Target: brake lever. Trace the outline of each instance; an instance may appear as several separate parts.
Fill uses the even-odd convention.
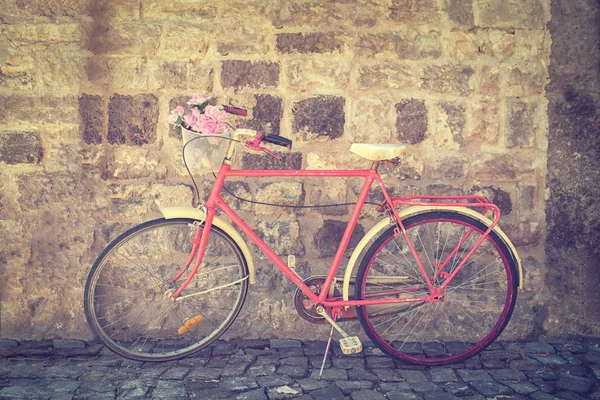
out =
[[[244,143],[245,146],[250,149],[256,151],[261,151],[265,152],[280,161],[282,160],[281,157],[271,150],[266,148],[260,144],[266,135],[262,132],[259,131],[253,140],[246,140]]]

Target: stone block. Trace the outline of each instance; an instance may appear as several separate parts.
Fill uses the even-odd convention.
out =
[[[506,28],[543,29],[546,21],[544,9],[541,0],[474,0],[474,6],[477,11],[474,13],[478,16],[476,24],[484,28]]]
[[[86,144],[98,144],[102,143],[105,129],[103,100],[101,96],[97,95],[84,94],[79,97],[79,114],[81,122],[83,139]]]
[[[205,63],[199,62],[192,62],[187,64],[188,75],[187,77],[188,87],[193,87],[197,89],[199,93],[208,93],[212,92],[213,88],[213,84],[214,72],[213,68]]]
[[[14,25],[4,24],[0,26],[0,33],[13,43],[30,43],[53,42],[80,42],[82,35],[82,28],[80,24],[74,23],[41,23],[37,24],[16,24]]]
[[[503,216],[509,215],[512,211],[513,205],[510,194],[507,192],[497,187],[493,186],[487,186],[483,187],[475,186],[471,189],[471,193],[477,195],[482,195],[490,201],[495,204],[500,208],[501,214]]]
[[[450,157],[446,157],[441,159],[436,159],[431,168],[431,178],[441,180],[454,179],[460,179],[464,178],[466,174],[465,172],[467,160],[460,158]]]
[[[279,182],[267,184],[258,189],[256,193],[255,200],[259,202],[271,203],[279,205],[290,206],[296,206],[304,204],[304,197],[303,184],[299,182],[291,182],[285,181],[283,182]],[[282,209],[271,206],[257,204],[255,207],[256,213],[261,214],[267,214],[267,215],[282,211]],[[286,210],[294,210],[293,208],[289,208]]]
[[[110,147],[105,149],[100,167],[102,179],[136,179],[149,178],[157,180],[164,179],[167,175],[167,166],[162,159],[163,156],[159,148],[143,147]]]
[[[358,73],[357,83],[360,88],[367,89],[373,88],[378,89],[388,88],[389,89],[417,89],[420,82],[420,72],[414,66],[396,63],[389,61],[384,62],[359,66]]]
[[[396,136],[401,143],[416,144],[422,142],[425,138],[427,134],[427,128],[428,122],[427,110],[424,101],[415,99],[406,99],[396,104],[395,108],[397,113],[396,124]]]
[[[282,33],[276,35],[276,47],[279,52],[286,54],[299,53],[303,54],[318,53],[333,53],[331,52],[341,53],[343,48],[344,41],[335,34],[330,32],[326,33],[322,32],[315,32],[311,33]]]
[[[0,132],[0,162],[11,165],[20,164],[37,164],[43,159],[43,149],[38,134],[31,132],[10,131],[6,132]]]
[[[521,148],[534,146],[537,127],[536,117],[537,107],[537,103],[530,103],[515,99],[507,101],[507,121],[506,146],[510,148],[518,147]]]
[[[314,59],[293,60],[288,60],[286,69],[288,85],[295,89],[306,91],[313,89],[317,90],[321,90],[325,88],[346,88],[350,81],[351,65],[347,62],[341,60],[331,59]]]
[[[340,138],[344,132],[345,115],[344,110],[345,101],[344,97],[320,95],[294,103],[292,110],[293,116],[293,131],[299,133],[303,140],[309,140],[324,137],[330,139]]]
[[[106,73],[112,87],[116,89],[128,89],[147,90],[148,88],[150,70],[146,58],[123,56],[110,56],[106,58]]]
[[[349,152],[346,152],[342,158],[339,153],[311,152],[306,156],[306,169],[354,169],[360,165],[368,166],[371,162]]]
[[[474,60],[481,56],[476,35],[474,32],[469,32],[457,31],[448,33],[445,43],[445,46],[447,46],[448,52],[452,60],[459,62],[462,62],[468,60]]]
[[[314,241],[314,247],[318,250],[321,257],[328,257],[333,256],[336,252],[339,244],[345,231],[347,224],[346,222],[333,220],[323,220],[323,226],[315,232]],[[354,248],[360,239],[365,234],[364,229],[361,225],[357,225],[352,234],[348,246],[347,251]]]
[[[389,17],[392,21],[407,23],[439,23],[441,15],[441,11],[436,0],[414,0],[410,1],[402,0],[393,0],[390,9]]]
[[[78,105],[78,98],[75,96],[54,96],[50,95],[32,96],[25,96],[15,94],[4,96],[0,95],[0,122],[6,124],[20,124],[20,125],[32,123],[39,124],[39,115],[44,115],[44,123],[63,124],[79,124]],[[32,114],[32,110],[37,111]]]
[[[205,38],[208,32],[205,29],[186,24],[180,25],[168,25],[163,28],[160,38],[160,46],[157,52],[159,56],[169,60],[180,60],[187,61],[202,60],[208,50],[208,42]]]
[[[300,236],[300,229],[299,224],[295,221],[278,221],[272,222],[260,221],[256,223],[256,232],[268,246],[272,248],[275,253],[283,255],[288,254],[292,254],[298,257],[303,257],[305,254],[305,249]]]
[[[237,181],[228,181],[224,183],[224,188],[228,191],[239,197],[243,199],[249,200],[253,200],[253,194],[250,189],[249,185],[245,182]],[[232,208],[237,211],[240,210],[251,211],[253,206],[250,202],[244,201],[236,199],[231,199],[233,200],[233,204]]]
[[[252,110],[252,120],[241,120],[237,125],[240,127],[249,128],[261,131],[267,134],[272,134],[279,135],[280,131],[280,122],[283,114],[282,99],[279,97],[263,94],[256,94],[254,96],[256,103]],[[282,148],[275,146],[271,146],[271,149],[277,150]]]
[[[156,135],[158,119],[158,100],[154,95],[150,94],[126,95],[114,94],[110,99],[108,110],[108,133],[107,138],[109,143],[116,144],[141,145],[154,142],[156,139]]]
[[[54,349],[84,349],[86,348],[86,344],[84,341],[72,339],[54,339],[53,342]]]
[[[425,71],[422,78],[422,88],[433,93],[452,94],[461,96],[465,96],[471,93],[472,89],[470,79],[474,73],[474,69],[470,66],[455,64],[447,64],[445,65],[437,65],[429,66]]]
[[[303,157],[301,152],[285,152],[279,153],[282,159],[281,162],[269,155],[260,154],[245,152],[242,157],[242,163],[243,169],[275,169],[298,170],[302,168],[302,159]]]
[[[88,45],[88,49],[93,53],[97,55],[106,54],[120,54],[125,55],[148,56],[154,55],[159,48],[161,32],[161,27],[158,25],[147,24],[131,21],[127,21],[122,23],[112,24],[102,21],[96,29],[103,33],[91,35]]]
[[[472,115],[473,127],[471,137],[490,144],[496,144],[498,141],[500,127],[499,106],[497,102],[491,99],[482,99],[480,102],[476,103]]]
[[[507,95],[514,96],[525,96],[533,94],[542,94],[547,81],[548,74],[546,66],[541,62],[531,61],[524,65],[512,68],[508,70],[507,87],[505,91]]]
[[[435,59],[441,57],[441,50],[440,33],[434,30],[430,30],[422,28],[407,28],[400,27],[392,33],[374,33],[364,34],[359,37],[356,47],[356,51],[359,56],[374,57],[375,55],[384,54],[392,55],[400,59],[414,60],[425,59]]]
[[[241,89],[248,87],[256,89],[261,88],[270,88],[277,87],[279,80],[279,75],[280,69],[278,63],[262,61],[225,60],[222,64],[221,77],[221,83],[224,88],[230,88]]]
[[[466,117],[465,112],[465,108],[462,104],[451,102],[441,102],[437,110],[436,127],[434,131],[434,143],[436,148],[446,150],[457,150],[466,146],[465,133]]]
[[[188,74],[188,62],[180,61],[172,61],[159,61],[152,63],[150,69],[151,73],[150,74],[151,78],[149,82],[150,89],[177,89],[184,90],[190,86],[187,80]]]
[[[155,21],[162,22],[166,20],[180,23],[184,26],[193,20],[194,27],[201,26],[205,28],[210,28],[214,29],[214,22],[217,15],[217,6],[209,3],[199,3],[182,0],[176,0],[167,3],[161,0],[144,0],[143,6],[143,19],[149,21]]]
[[[33,87],[33,83],[35,71],[35,61],[33,57],[27,54],[21,49],[16,49],[11,46],[5,46],[0,49],[0,74],[0,88],[15,90],[31,90]]]
[[[312,185],[306,189],[309,196],[308,204],[312,205],[326,205],[347,203],[346,196],[347,192],[346,183],[339,179],[335,179],[335,182],[331,182],[327,181],[328,184]],[[348,214],[348,206],[338,206],[336,207],[330,207],[318,208],[317,210],[320,214],[327,215],[335,215],[339,216]]]
[[[353,98],[349,103],[349,121],[345,136],[349,141],[360,143],[390,143],[394,130],[394,110],[392,106],[393,102],[391,96],[384,94],[379,95],[365,96]]]
[[[89,8],[89,2],[85,0],[50,0],[46,1],[32,1],[24,3],[16,2],[6,2],[3,6],[3,17],[8,16],[22,16],[29,17],[33,16],[50,17],[54,19],[58,17],[62,17],[66,16],[73,17],[79,17],[87,12]]]
[[[470,28],[474,25],[473,6],[473,0],[449,0],[447,11],[449,18],[453,21],[460,25],[461,27]]]
[[[226,13],[222,14],[219,20],[218,29],[216,38],[212,38],[211,42],[216,44],[217,51],[221,56],[252,55],[263,55],[270,51],[272,44],[271,32],[269,29],[270,25],[268,18],[265,14],[257,14],[259,11],[247,2],[238,2],[236,3],[228,3],[229,6]],[[250,22],[256,18],[256,23]]]
[[[38,90],[54,90],[62,93],[69,92],[79,92],[81,85],[87,82],[86,68],[88,57],[86,53],[82,51],[78,44],[66,43],[53,43],[51,44],[41,44],[33,45],[32,51],[35,64],[34,88]]]
[[[534,172],[532,161],[527,159],[519,158],[509,153],[505,154],[485,155],[473,161],[471,169],[473,172],[473,178],[485,181],[513,181],[522,174],[530,174]]]

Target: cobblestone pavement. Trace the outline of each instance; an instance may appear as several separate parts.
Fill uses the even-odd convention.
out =
[[[474,399],[600,399],[600,339],[596,340],[515,343],[511,342],[494,343],[484,352],[466,362],[446,367],[425,368],[405,365],[394,360],[367,343],[362,354],[345,357],[336,345],[329,358],[321,380],[317,380],[325,342],[272,339],[219,342],[195,355],[178,361],[162,363],[144,363],[127,360],[115,355],[100,345],[74,340],[62,340],[20,343],[10,340],[0,340],[0,399],[187,399],[310,399]]]

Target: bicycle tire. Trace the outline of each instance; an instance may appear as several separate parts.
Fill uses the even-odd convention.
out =
[[[517,292],[517,276],[514,257],[502,239],[493,230],[445,289],[446,294],[441,302],[414,302],[390,304],[385,306],[357,306],[358,317],[366,334],[382,351],[398,359],[411,364],[434,366],[453,364],[472,357],[484,349],[498,337],[506,326],[515,307]],[[418,298],[429,295],[429,289],[403,236],[395,237],[393,225],[381,234],[367,250],[358,270],[355,297],[362,300],[393,297]],[[433,211],[406,218],[403,223],[433,285],[437,287],[443,282],[445,276],[438,276],[435,280],[433,271],[452,254],[451,249],[458,248],[448,265],[451,273],[487,228],[483,223],[471,217],[451,211]],[[461,246],[461,239],[472,229],[471,233]]]
[[[186,277],[187,272],[176,282],[171,282],[171,278],[184,266],[191,252],[191,239],[198,228],[195,220],[187,218],[169,219],[161,218],[133,227],[110,243],[93,264],[87,279],[84,295],[84,308],[88,323],[94,332],[109,349],[126,358],[141,361],[167,361],[182,358],[205,348],[217,339],[230,327],[242,308],[248,290],[248,266],[242,252],[233,239],[213,224],[202,263],[194,278],[183,292],[182,296],[193,293],[202,293],[177,302],[171,301],[170,296]],[[183,328],[183,323],[195,319],[200,321],[193,327]]]

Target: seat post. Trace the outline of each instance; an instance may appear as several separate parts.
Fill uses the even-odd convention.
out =
[[[376,172],[377,172],[380,162],[378,161],[374,161],[370,169]]]

